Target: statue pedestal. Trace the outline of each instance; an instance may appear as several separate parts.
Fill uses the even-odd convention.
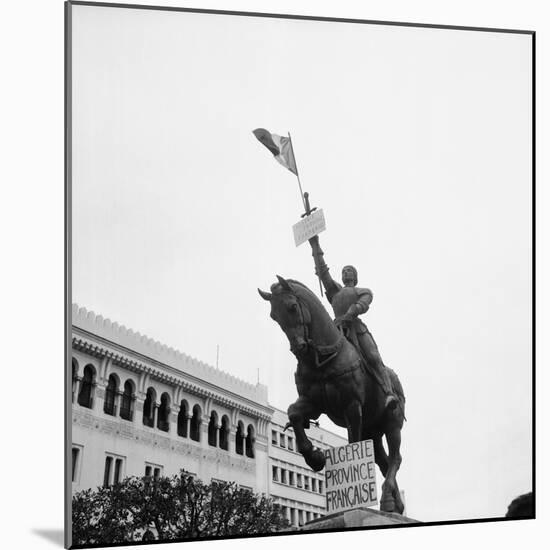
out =
[[[301,527],[300,530],[304,531],[330,529],[339,529],[364,527],[393,525],[415,523],[422,523],[418,521],[396,513],[384,512],[369,508],[357,508],[352,510],[325,516],[311,521]]]

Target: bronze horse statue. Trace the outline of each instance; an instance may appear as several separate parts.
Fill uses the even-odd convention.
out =
[[[279,282],[272,285],[269,293],[258,289],[262,298],[271,304],[271,318],[278,323],[290,342],[290,348],[298,361],[295,379],[299,397],[288,409],[289,422],[295,433],[297,449],[303,456],[307,464],[315,471],[321,471],[326,463],[323,451],[314,448],[304,431],[310,427],[310,420],[315,420],[324,412],[336,425],[347,428],[349,443],[369,439],[373,440],[376,463],[385,479],[380,504],[383,511],[402,513],[404,508],[396,480],[396,475],[401,463],[400,446],[404,414],[405,399],[402,387],[396,374],[390,368],[390,378],[400,405],[391,410],[384,407],[385,395],[354,345],[345,338],[315,294],[302,283],[277,276]],[[387,454],[381,439],[385,435],[388,449]]]

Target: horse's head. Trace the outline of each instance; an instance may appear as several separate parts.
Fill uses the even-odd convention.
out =
[[[307,351],[309,336],[309,326],[311,323],[311,315],[307,306],[288,281],[281,277],[277,276],[279,283],[274,283],[271,287],[271,292],[266,292],[258,289],[260,296],[271,304],[271,318],[277,322],[289,340],[291,351],[296,355],[300,355]]]

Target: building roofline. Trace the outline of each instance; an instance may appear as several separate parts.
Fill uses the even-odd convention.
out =
[[[267,393],[267,386],[260,384],[253,384],[199,360],[120,324],[77,305],[72,304],[72,326],[81,330],[131,351],[136,354],[203,381],[261,405],[269,407]]]

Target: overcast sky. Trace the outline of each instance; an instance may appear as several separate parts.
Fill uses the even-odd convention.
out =
[[[323,207],[328,228],[320,237],[326,260],[335,279],[344,264],[353,263],[359,270],[359,285],[371,288],[375,299],[364,319],[377,341],[384,361],[399,373],[407,398],[407,421],[403,431],[403,463],[398,478],[411,516],[426,521],[502,516],[512,498],[531,489],[531,38],[525,35],[73,6],[73,302],[211,364],[216,363],[216,345],[220,346],[220,368],[251,382],[260,381],[268,385],[271,404],[284,409],[297,398],[293,378],[295,362],[282,331],[269,317],[269,305],[258,296],[256,287],[268,290],[278,274],[301,281],[318,291],[309,244],[295,248],[291,228],[303,213],[296,178],[277,163],[250,132],[259,126],[282,135],[291,132],[303,188],[310,192],[312,205]]]

